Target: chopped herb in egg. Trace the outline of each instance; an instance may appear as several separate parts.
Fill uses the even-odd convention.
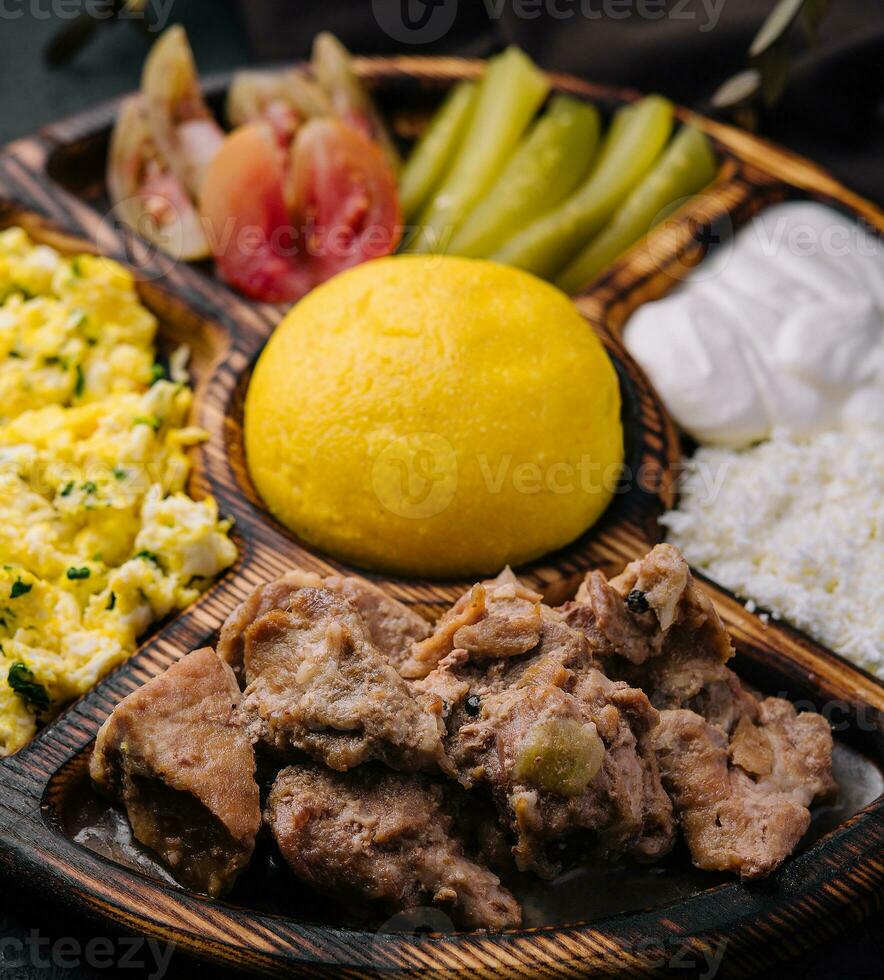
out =
[[[134,419],[133,425],[145,425],[151,427],[156,433],[162,426],[162,421],[157,415],[153,414],[148,416],[139,416]]]
[[[17,662],[10,667],[7,678],[9,686],[23,699],[30,708],[37,712],[43,712],[49,709],[50,699],[46,688],[36,680],[34,673],[23,663]]]

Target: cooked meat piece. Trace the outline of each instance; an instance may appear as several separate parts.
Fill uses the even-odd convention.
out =
[[[724,664],[734,654],[730,638],[709,599],[694,584],[687,565],[679,551],[671,545],[660,544],[641,560],[631,563],[622,574],[607,583],[599,571],[588,574],[574,602],[562,608],[567,622],[582,629],[598,656],[606,657],[605,672],[645,691],[658,709],[690,708],[729,732],[744,711],[752,709],[737,677]]]
[[[158,854],[183,884],[216,897],[229,890],[251,857],[261,821],[260,804],[252,745],[235,717],[241,694],[232,671],[209,647],[191,653],[123,700],[99,730],[89,772],[96,786],[105,794],[124,803],[135,838]]]
[[[443,804],[443,790],[438,784],[367,768],[341,776],[313,766],[295,766],[281,772],[270,794],[266,816],[282,854],[294,873],[320,892],[355,906],[373,902],[386,914],[432,903],[448,912],[457,925],[469,929],[499,930],[520,925],[521,908],[495,875],[466,856],[461,842],[452,835],[452,819]]]
[[[607,582],[601,572],[595,571],[589,573],[578,591],[575,601],[562,607],[567,619],[577,625],[590,627],[591,638],[601,638],[601,645],[635,665],[640,665],[664,652],[671,629],[678,625],[690,631],[695,645],[701,646],[709,659],[725,662],[733,655],[733,648],[730,639],[710,601],[694,584],[687,563],[676,547],[659,543],[643,558],[629,564],[622,574]]]
[[[671,849],[674,841],[674,823],[669,799],[662,788],[648,733],[656,722],[656,713],[642,692],[609,680],[594,667],[585,635],[567,625],[560,613],[542,606],[540,641],[529,653],[492,660],[477,658],[461,648],[453,650],[430,675],[412,686],[423,698],[439,697],[448,727],[447,747],[465,785],[489,787],[501,813],[517,838],[515,853],[519,866],[550,877],[557,867],[548,857],[549,845],[559,843],[579,831],[594,831],[602,850],[653,859]]]
[[[653,732],[658,722],[658,715],[643,692],[620,681],[612,681],[597,669],[588,669],[578,675],[574,690],[574,696],[589,706],[606,747],[611,769],[618,777],[609,779],[612,797],[616,805],[621,827],[608,832],[607,837],[615,841],[614,850],[623,849],[640,860],[655,860],[670,852],[675,842],[675,823],[671,802],[662,785],[653,740]]]
[[[303,587],[322,587],[322,579],[318,574],[296,568],[273,580],[258,587],[231,612],[221,629],[216,651],[221,659],[230,665],[238,678],[242,679],[246,628],[272,609],[287,609],[292,599]]]
[[[743,714],[729,740],[720,727],[710,724],[693,711],[681,709],[662,711],[660,724],[652,734],[665,787],[673,799],[677,817],[696,865],[702,869],[735,871],[746,879],[768,875],[793,851],[810,824],[809,803],[836,791],[831,769],[832,737],[827,722],[819,715],[811,712],[798,714],[789,702],[770,697],[757,705],[757,721]]]
[[[548,856],[549,844],[562,842],[578,831],[593,831],[606,854],[628,853],[639,858],[656,858],[667,852],[675,842],[671,804],[661,786],[654,757],[645,737],[657,718],[644,695],[608,680],[591,668],[576,683],[572,694],[554,685],[524,684],[482,698],[477,719],[461,726],[448,744],[450,754],[466,782],[488,784],[518,840],[514,851],[519,867],[549,877],[559,869]]]
[[[592,571],[587,575],[574,602],[563,609],[569,622],[575,626],[589,627],[587,635],[602,654],[612,652],[621,656],[631,663],[640,665],[661,652],[664,636],[655,617],[648,606],[638,606],[634,612],[628,608],[622,595],[612,587],[600,571]],[[591,617],[586,616],[587,610],[591,611]]]
[[[691,587],[691,578],[688,566],[680,551],[674,546],[664,543],[656,546],[643,558],[629,564],[622,574],[611,579],[610,586],[626,599],[633,592],[639,593],[658,621],[660,630],[665,633],[674,622],[681,617],[681,606],[686,593]],[[633,600],[633,605],[642,603],[636,596]]]
[[[497,578],[475,586],[441,617],[434,632],[425,641],[415,644],[401,671],[404,677],[414,679],[425,677],[454,649],[465,649],[473,659],[513,657],[531,651],[541,639],[541,596],[523,585],[507,567]]]
[[[466,650],[456,649],[447,655],[429,675],[412,683],[411,688],[424,704],[435,713],[441,712],[445,718],[447,733],[454,734],[462,723],[473,721],[476,713],[466,703],[469,697],[479,699],[514,686],[521,686],[528,683],[548,684],[563,687],[570,683],[575,669],[591,663],[589,650],[583,634],[567,626],[559,612],[541,605],[542,626],[539,644],[525,655],[497,659],[473,658]]]
[[[398,670],[409,655],[413,644],[426,638],[432,630],[431,624],[407,606],[393,598],[369,581],[356,577],[330,576],[324,580],[324,587],[341,593],[348,598],[362,617],[372,641],[391,665]]]
[[[220,656],[232,666],[239,678],[242,671],[245,630],[258,618],[273,609],[288,609],[294,595],[302,588],[325,588],[345,595],[362,617],[371,640],[389,662],[398,669],[414,643],[427,638],[432,628],[426,620],[370,582],[358,577],[334,575],[324,579],[315,573],[294,568],[279,578],[259,587],[231,613],[222,628],[217,650]]]
[[[244,668],[247,685],[241,708],[252,737],[286,757],[299,750],[341,772],[369,760],[378,759],[397,769],[451,769],[442,746],[443,725],[440,716],[422,709],[408,690],[405,682],[371,642],[362,619],[343,594],[323,588],[305,587],[291,595],[287,610],[272,609],[245,630]]]

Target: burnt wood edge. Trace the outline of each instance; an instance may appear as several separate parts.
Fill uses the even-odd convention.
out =
[[[90,694],[75,705],[21,754],[0,764],[0,782],[11,790],[10,774],[29,759],[41,758],[58,768],[90,742],[95,728],[83,727],[82,717],[90,719],[95,727],[122,697],[198,642],[196,634],[203,636],[215,629],[223,613],[219,606],[230,607],[215,593],[229,590],[231,580],[247,575],[251,567],[244,554],[239,565],[229,573],[207,594],[163,629],[162,633],[144,645],[135,658],[100,685],[102,697],[111,694],[111,701],[103,705],[98,716],[91,712],[98,706],[90,703]],[[58,143],[44,136],[15,144],[0,158],[0,179],[7,189],[3,212],[12,213],[23,204],[27,210],[41,213],[51,219],[54,225],[79,238],[91,230],[99,244],[106,238],[92,208],[63,191],[45,178],[45,160]],[[243,322],[251,325],[250,338],[238,352],[246,359],[262,344],[278,315],[273,308],[261,307],[242,300],[193,270],[182,268],[174,271],[182,278],[169,291],[180,298],[179,287],[184,286],[182,302],[199,308],[203,315],[216,320],[241,341]],[[836,690],[863,691],[865,703],[880,706],[880,687],[874,682],[874,689],[870,691],[855,683],[857,678],[871,680],[847,665],[836,663],[835,667],[847,667],[847,672],[835,670]],[[560,87],[596,98],[611,97],[611,90],[574,80]],[[822,840],[809,854],[844,838],[858,826],[858,816]],[[880,801],[876,801],[860,816],[873,818],[875,827],[880,831],[881,813]],[[780,655],[782,650],[775,644],[764,643],[758,654],[763,661],[771,652]],[[427,72],[427,77],[437,78],[443,82],[451,80],[450,69]],[[717,588],[711,587],[719,604],[736,601]],[[224,356],[218,372],[230,374],[232,367],[231,356]],[[291,546],[293,541],[285,534],[280,534],[274,544],[279,547]],[[812,654],[815,644],[805,644],[798,635],[799,653],[804,658],[809,646]],[[128,252],[108,249],[111,254],[116,253],[128,266],[132,264]],[[745,610],[732,610],[740,625],[747,621]],[[124,243],[137,257],[139,244],[138,240]],[[815,682],[814,672],[799,671],[805,681]],[[831,654],[822,650],[822,665],[830,667]],[[623,559],[621,547],[615,547],[610,560]],[[384,78],[383,65],[376,65],[375,77]],[[113,913],[115,918],[128,915],[123,907]],[[264,576],[278,573],[274,567],[266,567]],[[4,839],[8,808],[4,799]],[[40,797],[29,795],[31,805],[38,803]],[[795,666],[787,656],[781,658],[787,666]],[[237,601],[241,594],[237,588],[235,596],[224,596]],[[264,534],[272,539],[271,528],[263,528]],[[754,634],[750,639],[750,657],[754,648]],[[584,963],[587,950],[582,949],[580,962]],[[126,679],[122,690],[117,687],[118,681]],[[739,890],[739,886],[727,885],[722,888]],[[414,940],[407,940],[409,950],[415,945]],[[796,858],[788,867],[792,867],[803,858]],[[767,632],[779,634],[781,629],[775,628]],[[99,112],[88,114],[95,120]],[[44,792],[48,781],[48,777],[42,784]],[[664,428],[672,429],[668,419]],[[531,951],[532,964],[537,954]],[[229,380],[223,388],[230,391]],[[254,917],[249,913],[243,913],[250,920]],[[551,930],[557,934],[569,930]],[[15,819],[21,820],[24,816],[19,813]],[[100,696],[98,688],[92,694]],[[881,841],[876,838],[879,851]],[[726,611],[725,618],[731,623]]]

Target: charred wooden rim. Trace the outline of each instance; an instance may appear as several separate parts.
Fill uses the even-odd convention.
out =
[[[85,247],[122,260],[139,274],[143,299],[158,313],[170,337],[197,344],[195,420],[210,432],[209,442],[197,453],[193,488],[215,494],[222,511],[236,518],[239,561],[199,601],[158,628],[132,658],[71,707],[16,756],[0,761],[0,870],[13,881],[209,959],[274,975],[368,976],[383,971],[444,978],[461,972],[475,977],[646,976],[677,954],[680,962],[724,952],[722,975],[743,976],[830,938],[884,901],[884,801],[881,797],[761,883],[728,883],[668,906],[562,927],[438,936],[378,935],[303,924],[190,894],[114,864],[70,841],[61,830],[59,807],[78,778],[98,727],[122,698],[213,635],[229,610],[256,585],[296,563],[323,572],[345,566],[309,551],[267,518],[245,475],[238,410],[244,388],[241,380],[279,318],[279,309],[239,298],[199,268],[165,266],[140,240],[102,220],[103,159],[117,101],[57,123],[0,151],[0,224],[19,222],[60,247]],[[678,434],[651,386],[620,344],[619,330],[636,305],[666,293],[705,252],[695,233],[699,224],[741,223],[775,200],[811,196],[884,230],[884,212],[843,187],[817,166],[758,139],[679,108],[679,119],[697,122],[714,140],[723,162],[715,185],[622,258],[576,300],[615,359],[630,410],[639,421],[635,450],[647,467],[648,485],[625,494],[596,528],[577,543],[520,571],[541,589],[559,586],[589,564],[615,570],[659,539],[655,517],[674,501],[674,470],[679,458]],[[846,739],[884,762],[884,685],[797,631],[776,622],[766,627],[730,594],[698,575],[733,635],[738,648],[737,668],[756,684],[822,705],[842,705]],[[357,58],[357,69],[383,98],[407,97],[418,110],[456,81],[481,73],[482,61],[445,58]],[[432,615],[457,595],[464,583],[416,582],[372,576],[399,598]],[[554,74],[554,87],[611,107],[636,99],[640,94]],[[216,76],[205,87],[219,100],[228,79]]]

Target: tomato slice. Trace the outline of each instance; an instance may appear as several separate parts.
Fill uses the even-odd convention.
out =
[[[235,288],[253,298],[269,302],[284,302],[300,298],[313,286],[313,278],[296,237],[284,198],[284,159],[271,129],[263,123],[254,123],[239,128],[227,138],[208,170],[201,197],[201,208],[209,241],[221,277]]]
[[[401,234],[401,217],[394,174],[381,149],[376,144],[337,119],[311,119],[300,128],[289,157],[289,167],[271,127],[264,123],[250,123],[231,133],[214,159],[206,176],[200,203],[207,234],[221,277],[250,297],[271,302],[296,300],[318,284],[344,269],[393,252]]]
[[[299,131],[292,149],[290,177],[287,196],[291,211],[302,229],[309,262],[316,282],[322,282],[339,272],[369,259],[385,256],[394,250],[401,236],[402,220],[394,173],[382,149],[357,130],[337,119],[317,118],[307,122]]]

